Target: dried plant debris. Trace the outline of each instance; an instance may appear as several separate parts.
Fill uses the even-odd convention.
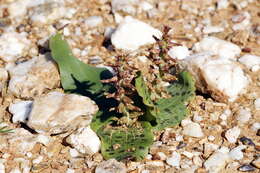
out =
[[[148,67],[150,72],[145,72],[129,60],[129,55],[118,56],[115,64],[110,64],[113,68],[115,72],[115,76],[108,78],[102,78],[102,74],[106,70],[87,65],[81,62],[73,56],[66,41],[62,37],[62,35],[58,34],[52,37],[50,41],[50,46],[54,60],[58,63],[60,71],[63,89],[67,91],[85,95],[91,97],[99,106],[100,111],[92,121],[91,127],[98,135],[101,139],[102,144],[101,151],[105,159],[114,158],[118,160],[139,160],[144,159],[148,152],[149,147],[153,141],[153,132],[177,125],[187,115],[187,104],[190,98],[193,98],[195,90],[194,81],[190,74],[184,71],[180,73],[177,62],[166,54],[171,46],[168,34],[169,29],[166,27],[162,40],[156,39],[157,43],[153,47],[149,49],[150,54],[147,56],[150,62]],[[78,92],[80,85],[82,89],[87,92]]]

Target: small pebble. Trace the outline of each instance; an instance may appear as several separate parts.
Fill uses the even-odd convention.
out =
[[[260,156],[259,158],[253,161],[252,164],[259,169],[260,169]]]
[[[243,165],[237,169],[240,171],[245,172],[250,172],[255,170],[255,168],[253,166],[249,165]]]
[[[239,127],[235,126],[237,127],[233,127],[233,128],[228,130],[227,132],[226,130],[225,136],[227,140],[231,143],[235,143],[236,142],[238,137],[239,137],[240,133],[240,131],[241,131]]]
[[[250,145],[255,146],[254,142],[249,138],[245,137],[241,137],[239,140],[245,145]]]
[[[179,167],[180,166],[180,162],[181,158],[180,154],[176,152],[173,152],[171,156],[172,157],[167,158],[166,163],[174,167]]]
[[[242,150],[243,150],[247,147],[245,145],[241,145],[241,146],[236,147],[232,149],[229,153],[229,156],[234,160],[239,160],[243,159],[243,154]]]
[[[256,110],[260,110],[260,98],[257,98],[254,102],[255,108]]]
[[[183,148],[187,146],[187,144],[181,141],[176,148],[179,149]]]
[[[203,132],[199,124],[197,123],[192,123],[194,122],[190,123],[185,126],[184,126],[183,130],[183,134],[189,136],[199,138],[204,136]]]

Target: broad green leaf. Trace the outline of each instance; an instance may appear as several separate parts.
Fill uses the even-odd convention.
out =
[[[98,134],[101,138],[102,143],[101,152],[105,159],[116,158],[114,159],[121,160],[130,159],[141,160],[145,158],[145,157],[148,153],[148,149],[151,144],[152,144],[153,140],[153,134],[151,129],[151,125],[147,122],[144,122],[139,128],[133,127],[113,127],[109,126],[102,128],[98,129]]]
[[[53,58],[57,63],[59,67],[61,78],[62,87],[63,87],[65,91],[74,92],[81,92],[83,91],[74,91],[77,90],[84,89],[85,91],[84,92],[88,92],[91,94],[96,94],[101,92],[103,88],[103,85],[100,80],[104,76],[109,75],[111,78],[111,73],[109,74],[108,70],[107,70],[103,68],[99,68],[93,67],[82,62],[73,56],[68,44],[64,39],[61,34],[57,34],[52,37],[51,38],[49,43],[51,51],[51,54]]]

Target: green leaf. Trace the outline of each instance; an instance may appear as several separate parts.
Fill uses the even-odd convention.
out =
[[[100,93],[103,89],[103,85],[100,81],[102,77],[107,75],[111,77],[111,72],[110,75],[108,71],[104,68],[99,68],[93,67],[82,62],[73,56],[68,44],[64,39],[61,34],[57,34],[52,37],[51,37],[49,45],[51,50],[51,54],[53,58],[57,63],[59,67],[61,78],[62,87],[63,87],[65,91],[73,92],[74,91],[80,88],[84,88],[86,91],[84,92],[90,92],[88,93],[95,94]],[[77,91],[80,92],[82,91]]]
[[[135,80],[135,86],[137,91],[140,97],[141,96],[143,100],[143,103],[147,106],[153,107],[154,105],[151,99],[151,94],[147,86],[146,85],[142,75],[141,74],[140,72]]]
[[[114,159],[121,160],[130,159],[141,160],[145,158],[145,157],[148,153],[148,149],[151,144],[152,144],[153,140],[153,134],[151,129],[151,125],[147,122],[143,122],[141,127],[136,128],[138,127],[115,127],[109,126],[101,128],[98,130],[98,134],[101,138],[102,143],[101,152],[105,159],[116,158]]]
[[[1,134],[11,133],[12,131],[12,129],[8,129],[8,127],[7,126],[3,126],[1,127],[0,128],[0,134],[3,133]],[[1,121],[0,124],[2,123]]]

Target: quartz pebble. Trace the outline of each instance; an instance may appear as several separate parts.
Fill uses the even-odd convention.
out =
[[[245,55],[239,58],[239,62],[243,64],[249,69],[254,72],[258,71],[260,68],[260,56],[252,55]]]
[[[77,129],[77,131],[73,133],[67,138],[66,137],[66,142],[79,151],[80,153],[92,155],[100,150],[101,143],[98,137],[94,131],[89,127],[85,127],[87,128],[81,128]]]
[[[96,166],[95,173],[118,173],[116,172],[121,173],[126,173],[127,171],[125,165],[123,163],[119,162],[114,159],[111,159],[109,160],[101,162],[97,167]]]
[[[8,73],[6,69],[2,68],[0,68],[0,92],[3,90],[6,85],[8,78]]]
[[[237,118],[238,122],[243,124],[244,123],[248,122],[250,119],[252,115],[251,116],[251,112],[250,109],[246,108],[247,109],[240,109],[238,113]]]
[[[166,163],[174,167],[178,167],[177,168],[180,166],[180,162],[181,158],[180,154],[176,152],[173,152],[170,157],[166,159]]]
[[[252,167],[254,166],[248,165],[243,165],[237,169],[240,171],[245,172],[250,172],[255,170],[257,168]]]
[[[112,11],[113,13],[122,11],[123,12],[133,15],[136,13],[136,8],[133,6],[137,5],[137,4],[139,0],[112,0],[111,4],[112,8]]]
[[[71,130],[84,125],[89,125],[92,119],[92,116],[97,112],[98,108],[92,100],[87,97],[81,96],[74,94],[65,94],[58,92],[50,92],[50,93],[41,97],[35,98],[28,122],[26,122],[27,125],[38,132],[41,133],[47,132],[53,134],[61,133],[65,131]]]
[[[35,57],[25,62],[19,64],[9,69],[8,69],[10,73],[11,78],[9,82],[8,88],[8,92],[18,97],[27,98],[31,98],[37,96],[41,94],[48,89],[52,89],[56,87],[57,87],[60,82],[60,79],[58,70],[55,64],[51,59],[49,55],[41,55],[37,57]]]
[[[89,17],[84,21],[87,26],[92,28],[97,26],[101,24],[103,22],[103,18],[100,16],[91,16]]]
[[[149,44],[155,43],[155,39],[152,37],[154,36],[160,39],[162,35],[161,31],[158,30],[143,22],[133,18],[127,15],[119,25],[111,37],[111,41],[115,48],[124,50],[131,51],[138,49],[139,47],[144,45]]]
[[[198,123],[192,123],[194,122],[190,123],[185,126],[184,125],[183,132],[181,132],[185,135],[198,138],[203,137],[204,135],[200,126]]]
[[[25,123],[28,118],[32,107],[32,103],[34,102],[31,101],[20,101],[16,103],[10,105],[9,108],[10,113],[14,114],[13,115],[12,120],[13,123],[21,122]]]
[[[226,164],[230,159],[228,154],[226,153],[221,152],[217,151],[211,155],[204,163],[204,166],[209,173],[217,173],[224,168]]]
[[[186,58],[186,57],[190,55],[190,53],[187,47],[185,46],[174,46],[168,51],[168,55],[172,58],[181,60]]]
[[[194,50],[197,52],[209,52],[221,58],[228,59],[233,59],[240,54],[241,50],[238,46],[230,42],[214,37],[205,37],[199,42],[194,44]]]
[[[239,137],[240,133],[240,131],[241,131],[239,127],[235,126],[237,127],[234,127],[226,131],[225,136],[227,140],[231,143],[235,143],[236,142],[238,137]]]
[[[4,60],[6,62],[13,62],[17,60],[19,58],[26,54],[26,53],[29,49],[31,43],[27,38],[27,37],[26,33],[18,33],[11,30],[7,30],[2,34],[0,36],[0,59]]]
[[[204,93],[210,93],[212,97],[219,101],[223,102],[228,101],[232,102],[236,100],[239,96],[241,94],[245,93],[247,87],[249,83],[249,78],[245,74],[240,66],[236,63],[230,60],[213,56],[209,53],[204,52],[199,54],[194,54],[186,58],[183,63],[187,66],[187,68],[196,79],[196,87]]]
[[[232,149],[229,153],[230,158],[234,160],[239,160],[243,159],[243,152],[240,150],[243,150],[247,147],[245,145],[241,145],[239,146],[238,146]]]
[[[255,108],[256,110],[260,110],[260,98],[257,98],[254,102]]]

